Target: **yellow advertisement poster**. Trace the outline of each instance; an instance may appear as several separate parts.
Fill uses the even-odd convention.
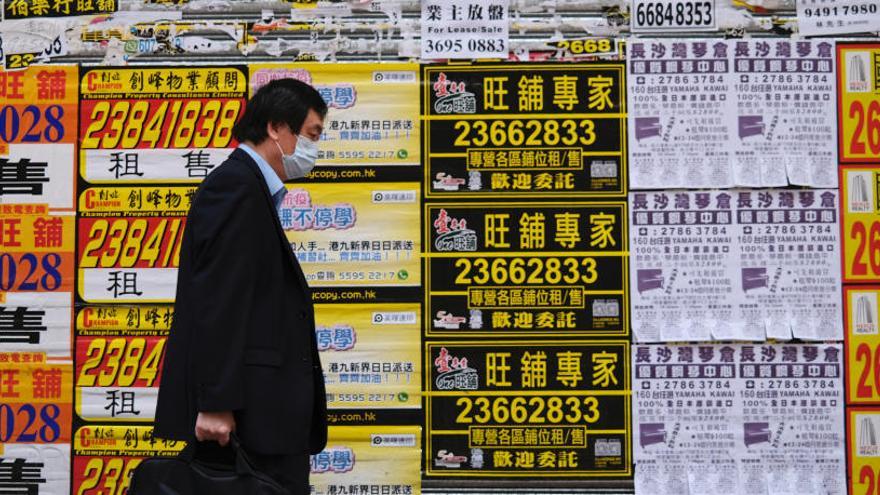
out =
[[[844,286],[845,314],[845,343],[847,358],[847,403],[857,405],[880,404],[880,333],[878,329],[877,313],[880,300],[880,286]]]
[[[74,437],[74,450],[77,455],[111,455],[134,456],[171,455],[178,453],[185,447],[186,443],[181,441],[158,439],[153,437],[153,426],[115,425],[104,425],[98,424],[79,427]]]
[[[68,213],[54,214],[46,204],[0,204],[0,353],[7,352],[44,353],[48,357],[69,359],[71,355],[71,326],[75,261],[75,217]],[[0,361],[0,371],[5,366]],[[0,391],[0,399],[5,399]]]
[[[80,83],[81,98],[80,117],[80,175],[90,183],[156,183],[200,181],[225,160],[235,143],[231,130],[243,111],[247,89],[246,67],[242,66],[174,67],[156,67],[146,68],[88,68],[83,70]],[[161,28],[133,25],[132,32],[144,29],[151,33]]]
[[[174,301],[177,270],[186,217],[197,189],[193,186],[120,186],[116,187],[90,187],[79,193],[78,292],[81,298],[91,303],[165,303]]]
[[[850,471],[847,475],[850,481],[849,494],[872,494],[876,492],[880,476],[880,409],[876,408],[847,408],[847,424],[850,465]]]
[[[72,292],[74,265],[74,217],[69,214],[54,215],[49,213],[45,205],[0,205],[0,263],[0,292],[29,293],[37,292],[59,294]],[[65,303],[68,309],[70,303]]]
[[[0,227],[3,227],[4,234],[0,240],[0,247],[4,247],[4,252],[23,251],[40,253],[55,252],[72,253],[74,249],[74,242],[75,218],[70,214],[50,214],[46,205],[0,205]]]
[[[871,282],[880,280],[880,166],[863,166],[843,165],[840,170],[841,198],[841,215],[844,261],[843,273],[845,282]],[[877,121],[878,140],[880,138],[880,120]],[[880,119],[879,112],[876,119]]]
[[[421,428],[416,426],[335,426],[329,428],[329,441],[324,451],[311,457],[311,470],[310,481],[313,495],[326,495],[359,493],[378,494],[421,494],[419,457],[421,445]],[[354,485],[359,491],[351,491]]]
[[[185,442],[153,438],[153,426],[91,424],[79,428],[74,435],[73,481],[72,494],[125,494],[131,482],[132,472],[144,458],[156,456],[174,456],[185,447]]]
[[[128,215],[140,217],[179,216],[186,216],[198,187],[192,186],[146,187],[120,187],[96,187],[88,188],[79,195],[79,216],[84,217],[119,217]]]
[[[173,305],[114,305],[112,306],[88,306],[79,311],[76,318],[76,326],[77,334],[83,336],[167,335],[173,320]]]
[[[62,448],[61,444],[69,444],[71,437],[72,413],[72,366],[68,363],[47,362],[44,355],[39,353],[0,353],[0,416],[4,420],[0,425],[0,457],[16,458],[10,451],[30,448],[32,454],[42,451],[39,457],[46,454],[45,450],[54,447]],[[10,493],[1,489],[11,485],[0,482],[0,492]]]
[[[341,183],[287,184],[288,193],[282,202],[279,211],[282,227],[311,287],[420,286],[420,185],[416,183],[393,183],[383,182],[354,185]]]
[[[421,403],[421,385],[419,303],[397,304],[357,304],[317,305],[316,310],[316,340],[320,353],[326,381],[328,408],[419,408]]]
[[[374,165],[420,165],[420,156],[418,63],[356,63],[338,64],[297,63],[293,64],[253,64],[249,66],[251,94],[272,80],[283,78],[294,78],[313,85],[327,102],[329,109],[317,167],[331,165],[353,166]]]
[[[0,71],[0,92],[3,98],[0,108],[0,168],[2,172],[0,183],[0,205],[16,204],[47,205],[55,211],[69,211],[75,208],[75,148],[77,141],[77,66],[33,66],[23,70]],[[7,55],[13,58],[21,55]]]
[[[845,44],[841,43],[837,45],[838,65],[838,79],[839,149],[840,161],[844,163],[880,163],[880,44]]]
[[[76,409],[78,415],[85,420],[105,422],[124,421],[151,421],[154,414],[161,374],[161,360],[166,347],[168,331],[172,322],[173,308],[169,305],[114,305],[110,306],[86,306],[79,311],[76,317],[75,373]]]
[[[40,421],[50,421],[59,419],[49,417],[53,414],[61,414],[59,407],[67,409],[67,417],[72,401],[73,377],[73,366],[69,363],[48,362],[43,354],[36,353],[0,353],[0,367],[2,371],[4,384],[0,394],[3,404],[14,403],[29,404],[32,409],[35,405],[54,405],[55,411],[50,410]],[[10,417],[9,424],[17,425],[20,420],[23,431],[27,422],[24,418],[17,419]],[[66,429],[68,424],[60,423]],[[36,406],[37,411],[42,408]],[[12,441],[12,437],[7,437]]]

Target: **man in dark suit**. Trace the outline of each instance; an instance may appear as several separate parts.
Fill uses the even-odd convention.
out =
[[[199,449],[209,453],[228,443],[230,433],[234,431],[259,468],[296,494],[309,494],[309,454],[321,452],[327,440],[325,389],[314,333],[313,307],[308,285],[283,231],[277,211],[286,192],[282,180],[302,178],[314,165],[327,107],[319,93],[309,85],[291,78],[269,82],[254,95],[232,132],[241,145],[203,181],[193,200],[182,243],[173,326],[166,347],[156,414],[155,435],[161,438],[201,441]]]

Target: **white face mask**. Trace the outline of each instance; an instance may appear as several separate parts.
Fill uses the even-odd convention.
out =
[[[298,179],[304,177],[314,168],[318,154],[318,143],[302,135],[297,135],[297,143],[292,154],[285,154],[279,142],[275,141],[281,154],[286,180]]]

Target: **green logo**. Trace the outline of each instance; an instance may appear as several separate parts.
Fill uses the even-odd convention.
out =
[[[400,159],[406,159],[408,156],[408,151],[405,149],[399,149],[397,152],[397,157]]]
[[[404,269],[402,269],[398,271],[397,275],[400,280],[404,280],[408,279],[408,272]]]
[[[408,400],[409,396],[409,394],[405,392],[400,392],[397,397],[400,402],[405,402]]]

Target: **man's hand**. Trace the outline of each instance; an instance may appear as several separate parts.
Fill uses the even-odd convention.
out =
[[[231,411],[225,411],[221,412],[198,412],[197,421],[195,427],[195,435],[198,441],[216,441],[222,446],[226,446],[229,441],[230,433],[235,431],[235,420]]]

